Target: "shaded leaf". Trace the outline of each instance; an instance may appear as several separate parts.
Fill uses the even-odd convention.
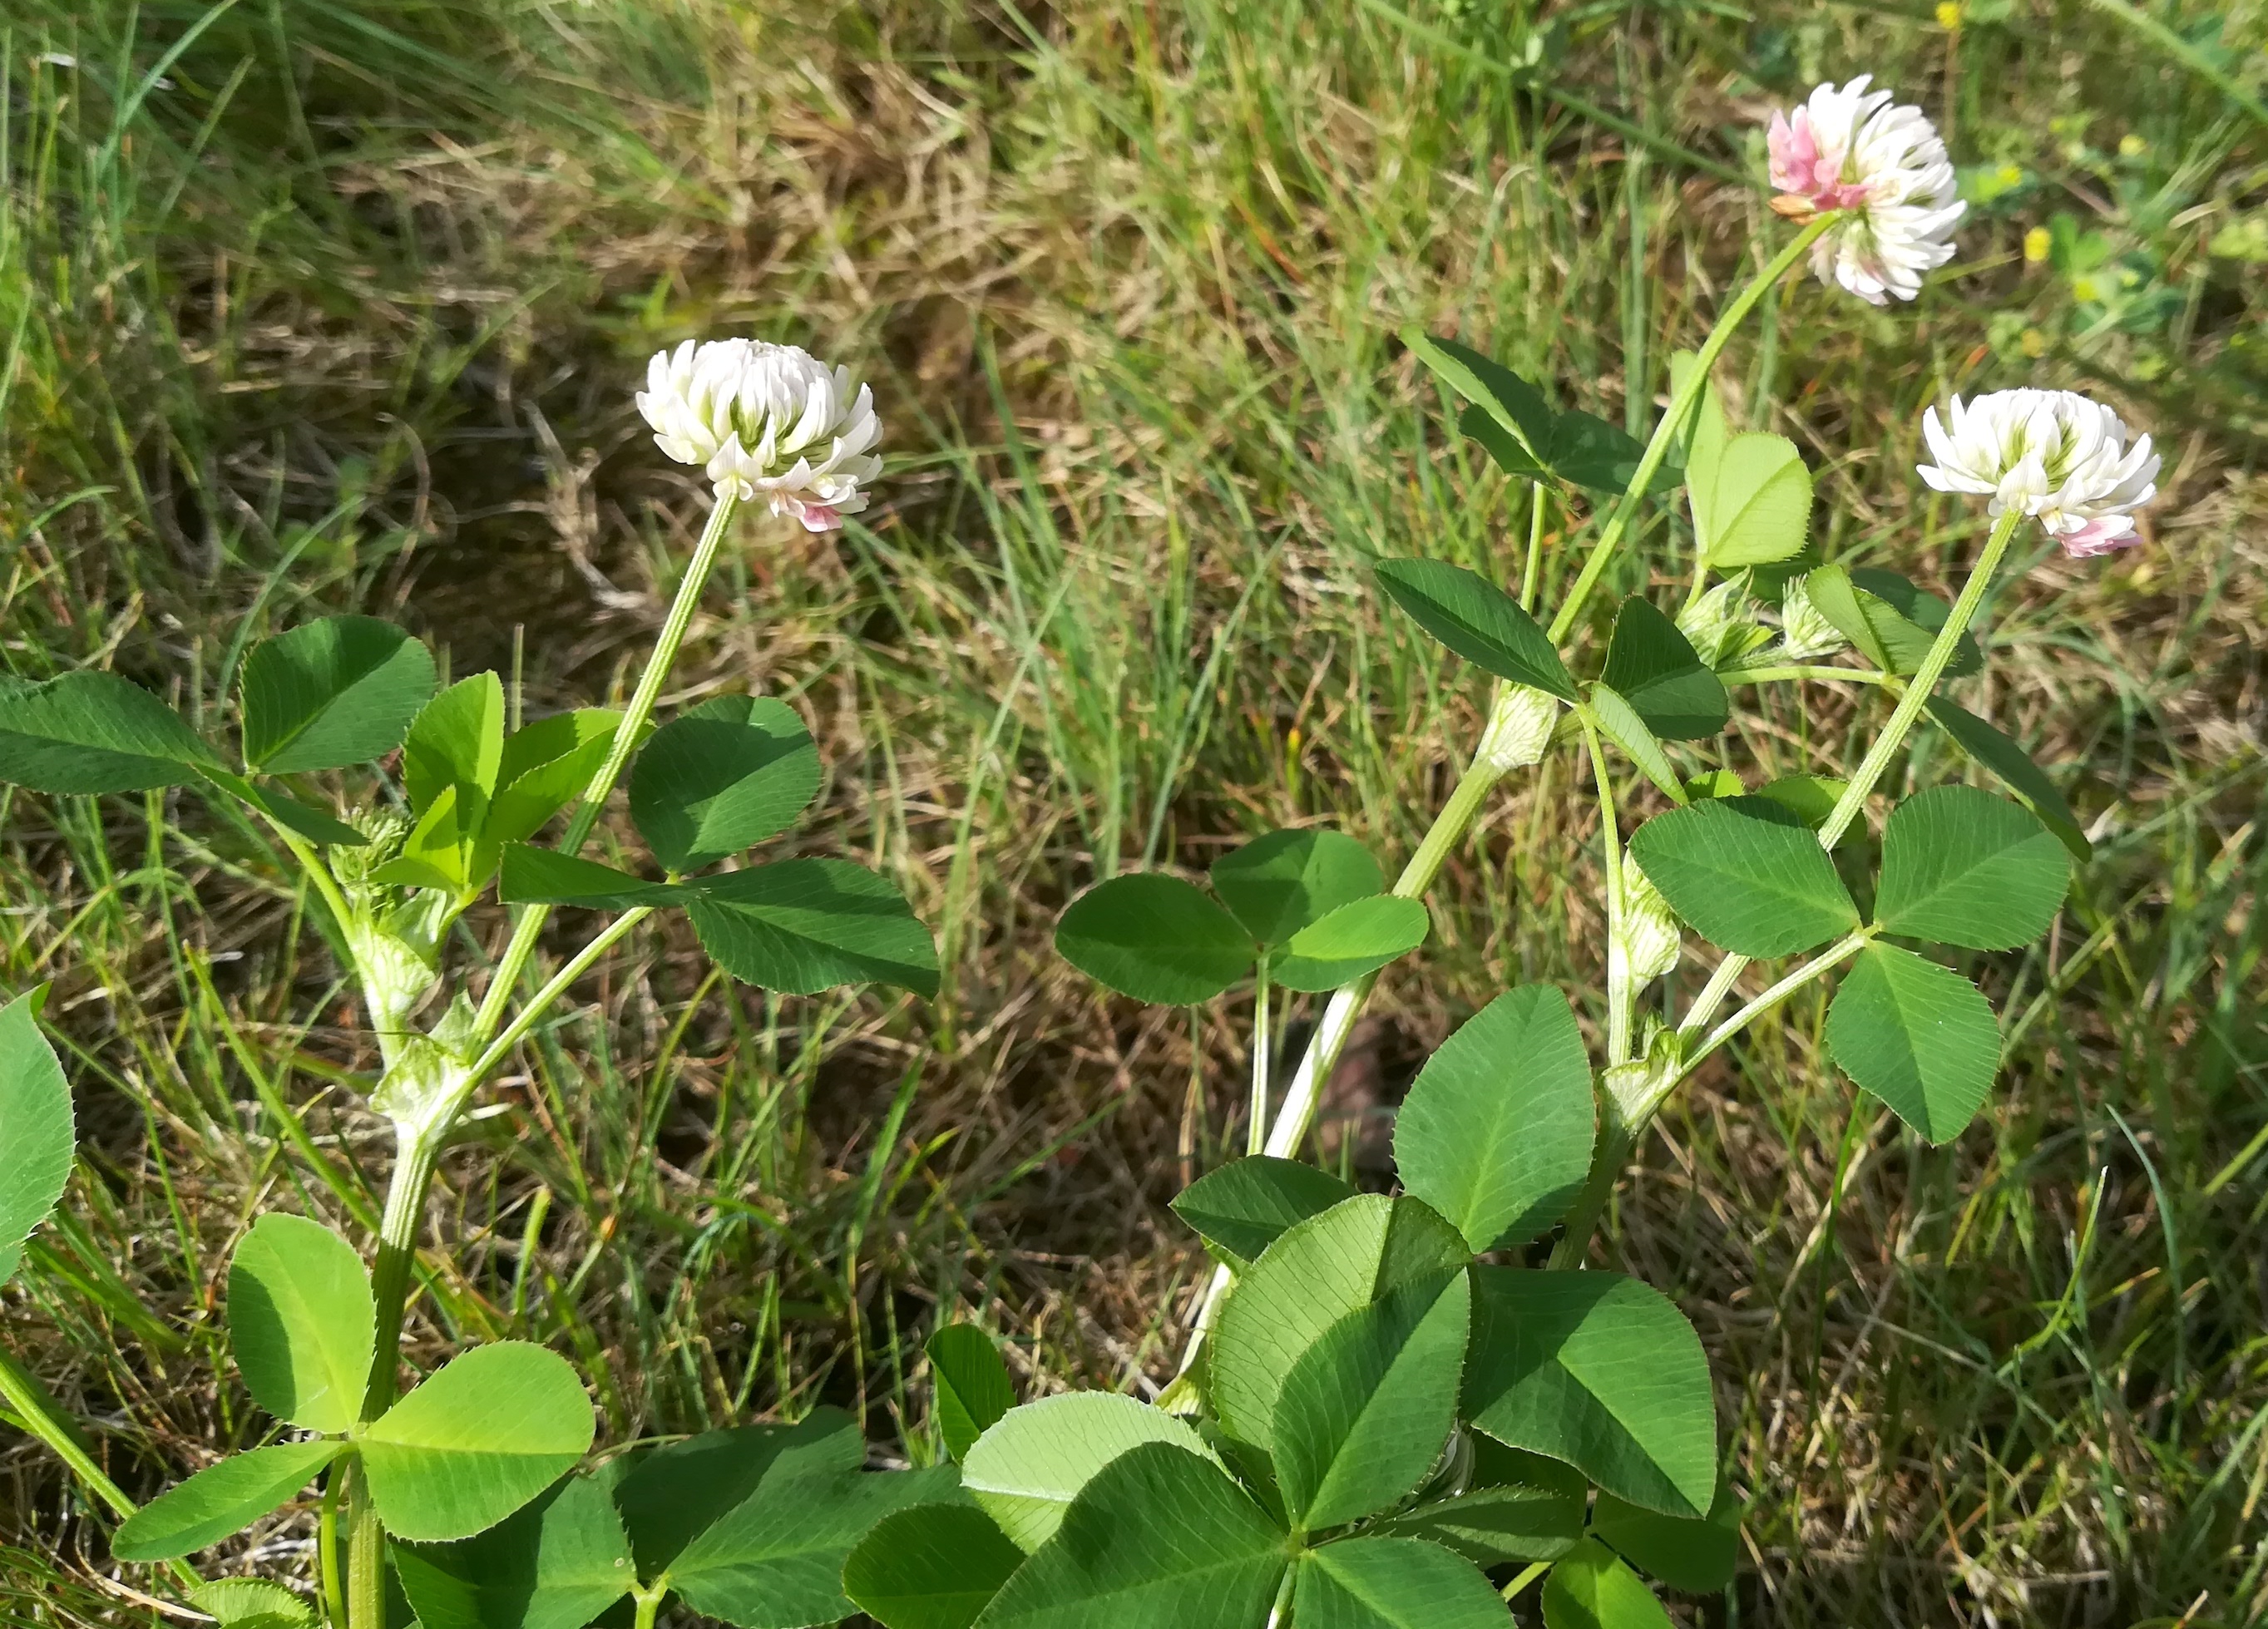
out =
[[[1017,1405],[1013,1383],[993,1339],[974,1324],[954,1324],[938,1329],[926,1345],[934,1393],[933,1412],[947,1451],[957,1461],[965,1458],[969,1448],[982,1434]]]
[[[1594,1534],[1632,1564],[1673,1589],[1697,1594],[1714,1594],[1732,1583],[1737,1562],[1740,1502],[1722,1479],[1709,1514],[1700,1520],[1669,1516],[1634,1506],[1603,1493],[1594,1508],[1591,1525]]]
[[[1964,1128],[1988,1096],[1999,1058],[2000,1032],[1990,1003],[1973,984],[1957,973],[1897,946],[1874,943],[1863,950],[1847,971],[1829,1007],[1825,1032],[1830,1054],[1859,1086],[1888,1104],[1906,1124],[1931,1142],[1947,1141]]]
[[[1410,1537],[1364,1536],[1343,1539],[1307,1552],[1300,1558],[1292,1620],[1302,1629],[1504,1629],[1513,1622],[1506,1603],[1474,1564],[1437,1545]]]
[[[570,1476],[493,1529],[446,1545],[394,1545],[392,1554],[402,1587],[423,1629],[582,1629],[621,1598],[637,1581],[630,1548],[606,1479]]]
[[[263,774],[297,774],[361,764],[379,759],[401,745],[412,721],[434,692],[435,665],[430,650],[405,631],[380,620],[361,616],[336,616],[298,627],[255,645],[245,663],[239,684],[243,754],[247,765]]]
[[[641,906],[666,906],[685,903],[691,894],[688,885],[648,882],[595,862],[516,842],[503,848],[498,892],[502,902],[562,904],[592,908],[621,909]]]
[[[1708,1509],[1717,1483],[1713,1398],[1705,1356],[1691,1326],[1668,1299],[1634,1279],[1606,1272],[1546,1272],[1479,1266],[1475,1271],[1475,1311],[1465,1388],[1465,1413],[1475,1427],[1502,1442],[1568,1463],[1602,1488],[1646,1508],[1696,1517]]]
[[[1437,1289],[1431,1280],[1406,1287],[1339,1318],[1291,1367],[1278,1402],[1274,1422],[1274,1461],[1288,1515],[1296,1528],[1309,1531],[1343,1525],[1388,1508],[1416,1490],[1433,1471],[1454,1423],[1469,1320],[1470,1292],[1464,1274],[1456,1274]]]
[[[1450,389],[1504,432],[1521,463],[1510,473],[1537,477],[1550,473],[1542,460],[1557,415],[1535,386],[1504,365],[1459,341],[1408,327],[1400,334],[1403,341]],[[1476,432],[1460,418],[1469,435]]]
[[[1535,687],[1571,703],[1580,700],[1573,680],[1543,628],[1504,591],[1470,570],[1444,561],[1414,559],[1383,559],[1374,567],[1380,583],[1398,605],[1444,645],[1493,674]]]
[[[376,1316],[370,1282],[360,1256],[348,1242],[311,1219],[272,1212],[259,1218],[234,1250],[229,1278],[227,1323],[237,1364],[254,1400],[270,1413],[307,1430],[342,1434],[356,1423],[372,1368]]]
[[[1254,1260],[1290,1226],[1322,1213],[1356,1193],[1355,1189],[1337,1178],[1304,1163],[1263,1155],[1228,1161],[1184,1189],[1171,1203],[1177,1214],[1201,1235],[1215,1252],[1240,1269]]]
[[[1629,848],[1642,869],[1676,914],[1708,940],[1724,949],[1753,957],[1778,957],[1813,949],[1859,926],[1857,907],[1815,835],[1800,818],[1771,799],[1752,796],[1705,800],[1656,817],[1632,833]]]
[[[1585,1490],[1578,1478],[1572,1489],[1508,1483],[1482,1487],[1458,1496],[1420,1504],[1366,1530],[1381,1535],[1415,1537],[1438,1544],[1483,1567],[1552,1560],[1567,1552],[1583,1534]]]
[[[1024,1564],[976,1621],[982,1629],[1249,1629],[1264,1618],[1289,1559],[1285,1537],[1218,1464],[1170,1445],[1152,1443],[1131,1449],[1094,1476],[1067,1511],[1055,1537]]]
[[[983,1435],[964,1457],[961,1484],[1007,1536],[1026,1552],[1035,1550],[1056,1532],[1072,1501],[1096,1475],[1118,1457],[1145,1444],[1162,1444],[1220,1466],[1219,1457],[1187,1421],[1130,1397],[1101,1391],[1074,1391],[1045,1398],[1011,1410]]]
[[[1361,978],[1418,947],[1427,936],[1431,924],[1427,909],[1416,899],[1390,895],[1378,895],[1342,905],[1293,935],[1272,970],[1277,982],[1290,990],[1323,992]]]
[[[1211,1358],[1210,1395],[1218,1419],[1231,1436],[1256,1449],[1272,1449],[1274,1420],[1281,1390],[1292,1366],[1339,1318],[1399,1288],[1424,1282],[1443,1283],[1469,1259],[1469,1251],[1454,1227],[1418,1200],[1364,1193],[1286,1229],[1238,1280],[1221,1307]]]
[[[1815,832],[1824,826],[1848,786],[1845,781],[1827,777],[1797,774],[1778,778],[1758,787],[1756,796],[1777,803]]]
[[[1624,603],[1616,616],[1602,679],[1634,709],[1656,737],[1689,740],[1712,737],[1723,730],[1730,715],[1726,687],[1670,618],[1640,597],[1633,596]]]
[[[982,1509],[955,1505],[922,1505],[898,1512],[881,1520],[850,1554],[843,1573],[843,1593],[861,1610],[889,1629],[968,1629],[1025,1559]]]
[[[794,710],[775,698],[719,696],[705,701],[663,726],[640,752],[631,777],[629,798],[633,819],[665,869],[679,874],[712,864],[788,829],[818,791],[821,770],[816,746]]]
[[[749,1501],[769,1480],[783,1486],[858,1474],[866,1449],[854,1420],[840,1410],[822,1406],[793,1425],[761,1424],[713,1430],[671,1443],[641,1456],[616,1486],[614,1495],[641,1574],[651,1580],[669,1570],[689,1545],[733,1509]]]
[[[935,946],[928,932],[891,881],[858,865],[837,860],[799,859],[757,866],[703,879],[685,900],[688,914],[703,947],[726,971],[744,982],[786,994],[810,994],[858,982],[882,982],[933,999],[940,985]]]
[[[50,1215],[68,1184],[75,1154],[75,1121],[70,1089],[59,1060],[36,1022],[46,993],[43,986],[0,1007],[0,1285],[4,1285],[19,1264],[24,1240]]]
[[[687,1608],[747,1629],[797,1629],[836,1623],[855,1610],[842,1590],[845,1564],[855,1548],[880,1521],[899,1510],[952,1496],[954,1475],[950,1466],[913,1471],[797,1474],[784,1459],[774,1464],[754,1495],[723,1515],[686,1546],[670,1567],[669,1582]]]
[[[1562,1216],[1588,1176],[1595,1119],[1590,1064],[1579,1027],[1565,998],[1555,987],[1526,985],[1499,995],[1450,1035],[1423,1067],[1396,1117],[1394,1139],[1395,1166],[1406,1188],[1454,1225],[1476,1253],[1516,1244],[1543,1232]]]
[[[1087,891],[1065,909],[1056,928],[1057,951],[1101,984],[1148,1003],[1171,1005],[1195,1005],[1221,994],[1249,972],[1256,951],[1253,941],[1228,912],[1190,884],[1164,874],[1136,873],[1109,879]]]
[[[1360,843],[1339,832],[1314,828],[1270,833],[1215,861],[1208,874],[1214,891],[1248,933],[1263,945],[1277,947],[1344,905],[1382,893],[1385,885],[1376,861]]]
[[[152,694],[114,673],[80,670],[35,685],[0,687],[0,781],[48,793],[91,795],[168,787],[190,782],[202,769],[220,767],[216,754],[175,712]]]

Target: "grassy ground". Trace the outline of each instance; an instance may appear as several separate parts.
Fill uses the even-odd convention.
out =
[[[873,376],[895,456],[886,505],[838,541],[755,528],[696,630],[682,693],[759,684],[799,699],[833,767],[820,843],[895,870],[945,940],[941,1002],[773,1001],[716,984],[680,936],[635,938],[490,1100],[436,1202],[423,1352],[507,1331],[556,1344],[594,1374],[610,1440],[827,1399],[863,1408],[877,1437],[930,1451],[913,1352],[940,1308],[975,1307],[1010,1335],[1035,1383],[1156,1382],[1200,1258],[1161,1201],[1237,1139],[1243,1012],[1189,1017],[1104,1002],[1047,950],[1053,912],[1102,870],[1207,859],[1270,823],[1328,817],[1395,857],[1425,826],[1476,723],[1476,679],[1377,612],[1359,566],[1375,550],[1506,566],[1527,500],[1443,435],[1442,403],[1390,337],[1410,320],[1462,332],[1608,416],[1646,422],[1671,347],[1690,343],[1778,228],[1754,189],[1760,113],[1820,77],[1871,70],[1940,111],[1980,203],[1957,267],[1915,306],[1878,315],[1804,284],[1732,353],[1742,415],[1799,439],[1822,475],[1823,547],[1942,583],[1978,529],[1911,474],[1925,402],[2032,379],[2106,389],[2162,437],[2168,476],[2146,549],[2081,568],[2039,552],[1992,612],[1996,664],[1979,705],[2055,765],[2101,844],[2051,943],[1989,966],[2013,1035],[2000,1104],[1952,1148],[1924,1148],[1830,1070],[1812,1005],[1684,1096],[1641,1152],[1607,1246],[1696,1317],[1718,1374],[1749,1552],[1741,1584],[1696,1621],[1790,1625],[2251,1623],[2268,1611],[2267,1030],[2261,1015],[2263,429],[2268,429],[2268,138],[2258,9],[1980,3],[1958,29],[1887,6],[1574,7],[1548,35],[1499,0],[874,4],[838,9],[680,0],[241,0],[231,7],[19,0],[0,27],[0,565],[11,671],[108,663],[208,708],[245,633],[353,605],[405,618],[464,671],[520,662],[531,708],[606,696],[652,633],[701,503],[639,432],[629,393],[649,350],[726,329],[806,340]],[[192,798],[85,805],[18,796],[4,805],[4,983],[50,978],[79,1081],[85,1169],[0,1327],[84,1418],[120,1481],[147,1493],[259,1433],[213,1318],[227,1248],[259,1207],[367,1221],[385,1143],[353,1090],[372,1066],[286,870],[254,833]],[[1506,795],[1443,882],[1436,947],[1389,979],[1335,1089],[1331,1147],[1362,1165],[1414,1060],[1501,984],[1587,974],[1601,931],[1587,837],[1563,765]],[[38,1624],[140,1621],[85,1511],[41,1454],[0,1424],[0,1614]],[[1847,697],[1773,697],[1742,728],[1735,760],[1783,772],[1840,761]],[[306,1565],[304,1516],[259,1537],[271,1564]]]

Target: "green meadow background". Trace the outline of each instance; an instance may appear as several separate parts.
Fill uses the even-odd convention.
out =
[[[1759,189],[1762,120],[1821,79],[1870,72],[1940,118],[1974,205],[1956,261],[1913,306],[1878,312],[1804,282],[1734,343],[1722,379],[1737,422],[1793,437],[1818,473],[1820,547],[1946,588],[1982,534],[1977,510],[1928,494],[1912,473],[1926,404],[2027,382],[2098,391],[2159,438],[2166,466],[2142,549],[2071,563],[2035,539],[1988,612],[1992,670],[1963,694],[2051,765],[2099,845],[2044,946],[1979,962],[2009,1034],[1996,1103],[1956,1144],[1925,1148],[1830,1069],[1809,994],[1685,1091],[1640,1148],[1600,1253],[1673,1294],[1703,1331],[1746,1523],[1741,1582],[1679,1612],[1707,1625],[2249,1625],[2268,1614],[2268,1025],[2263,1025],[2263,576],[2268,569],[2268,71],[2259,0],[1981,0],[1962,8],[1712,0],[1528,8],[1519,0],[11,0],[0,22],[0,661],[16,676],[112,666],[217,724],[247,639],[350,607],[402,619],[465,671],[516,673],[530,713],[624,692],[703,514],[701,482],[654,451],[630,401],[653,349],[730,332],[802,341],[873,380],[892,468],[863,525],[819,539],[752,518],[697,621],[674,700],[756,686],[811,718],[830,771],[810,845],[890,870],[941,937],[944,997],[777,999],[718,981],[681,928],[634,934],[485,1099],[436,1191],[415,1356],[508,1333],[550,1344],[593,1376],[606,1442],[838,1403],[892,1456],[934,1454],[917,1346],[940,1316],[986,1319],[1033,1386],[1156,1384],[1204,1263],[1163,1201],[1241,1142],[1245,1004],[1187,1013],[1107,1000],[1049,952],[1054,914],[1100,874],[1208,861],[1273,824],[1329,819],[1399,863],[1475,737],[1484,680],[1381,608],[1363,562],[1389,551],[1511,571],[1528,500],[1449,429],[1447,403],[1392,336],[1412,322],[1482,343],[1571,403],[1646,428],[1668,364],[1785,234]],[[227,810],[184,793],[91,802],[0,796],[0,985],[43,981],[79,1090],[83,1166],[0,1322],[130,1491],[146,1494],[269,1428],[235,1380],[217,1315],[227,1251],[257,1210],[295,1207],[358,1234],[373,1219],[387,1138],[359,1103],[375,1064],[309,903],[274,848]],[[1329,1157],[1380,1177],[1393,1102],[1425,1052],[1497,988],[1538,978],[1587,989],[1602,950],[1593,818],[1566,755],[1501,794],[1435,892],[1436,940],[1388,977],[1329,1094]],[[0,1618],[35,1625],[158,1622],[49,1458],[0,1418]],[[1727,761],[1764,774],[1834,767],[1880,704],[1819,687],[1758,698]],[[1683,520],[1664,509],[1622,589],[1677,577]],[[311,1565],[306,1512],[238,1542],[270,1568]],[[454,952],[470,968],[502,942],[484,906]],[[1966,774],[1941,738],[1918,752],[1918,779]],[[1552,572],[1587,517],[1552,514]]]

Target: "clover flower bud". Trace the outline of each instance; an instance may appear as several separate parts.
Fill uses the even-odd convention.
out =
[[[1633,984],[1642,985],[1668,973],[1679,961],[1682,945],[1680,925],[1663,898],[1631,855],[1625,850],[1622,865],[1622,914],[1618,946]]]
[[[1538,762],[1547,747],[1562,703],[1557,698],[1532,686],[1507,684],[1495,701],[1476,754],[1476,761],[1491,767],[1498,774]]]
[[[1804,661],[1840,651],[1849,642],[1845,635],[1820,612],[1808,592],[1805,578],[1797,577],[1787,583],[1780,608],[1782,629],[1781,652],[1792,660]]]
[[[2131,547],[2138,541],[2132,513],[2154,498],[2161,462],[2147,435],[2136,436],[2112,409],[2086,396],[2067,391],[2019,389],[1985,394],[1966,403],[1954,396],[1943,422],[1933,407],[1925,413],[1923,431],[1934,463],[1917,466],[1925,482],[1938,491],[1991,495],[1988,512],[1995,517],[2012,510],[2034,517],[2075,559]]]
[[[1680,611],[1675,622],[1705,664],[1715,669],[1724,662],[1730,649],[1751,626],[1741,613],[1749,589],[1745,572],[1717,585]]]
[[[674,460],[703,466],[719,497],[765,498],[773,515],[792,517],[812,532],[833,530],[869,503],[863,488],[879,477],[882,461],[871,451],[882,433],[868,387],[858,382],[847,367],[830,367],[799,348],[737,338],[696,344],[690,341],[651,358],[646,389],[635,399],[660,449]]]
[[[1952,258],[1951,236],[1967,207],[1957,196],[1956,178],[1940,136],[1917,106],[1893,104],[1890,91],[1869,91],[1870,76],[1860,76],[1842,87],[1822,83],[1793,114],[1775,114],[1768,133],[1771,180],[1780,194],[1771,202],[1776,212],[1800,221],[1832,210],[1838,217],[1812,248],[1814,274],[1876,305],[1918,296],[1922,275]]]

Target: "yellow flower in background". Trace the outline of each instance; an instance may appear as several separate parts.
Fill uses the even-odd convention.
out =
[[[1935,9],[1935,20],[1940,27],[1949,32],[1958,31],[1962,19],[1962,7],[1954,0],[1940,0]]]
[[[2138,134],[2131,132],[2121,137],[2118,147],[2119,155],[2131,158],[2140,156],[2148,150],[2148,142]]]
[[[2023,258],[2028,264],[2037,264],[2045,260],[2049,254],[2051,244],[2051,237],[2048,228],[2036,226],[2027,231],[2023,240]]]

